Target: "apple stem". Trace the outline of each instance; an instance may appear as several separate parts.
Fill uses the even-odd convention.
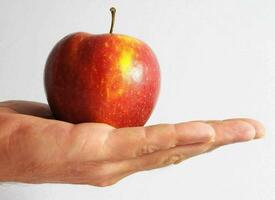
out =
[[[111,7],[110,9],[112,17],[111,26],[110,30],[110,34],[114,33],[113,32],[113,28],[115,20],[115,16],[116,10],[114,7]]]

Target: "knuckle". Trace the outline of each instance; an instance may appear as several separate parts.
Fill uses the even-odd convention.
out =
[[[114,174],[112,168],[107,165],[102,165],[102,166],[98,168],[98,169],[93,172],[93,173],[97,174],[96,176],[96,180],[100,181],[99,182],[99,183],[103,183],[102,182],[106,184],[106,182],[110,182],[111,179],[112,181]]]
[[[173,137],[177,132],[176,126],[173,124],[166,124],[162,127],[164,128],[163,137],[166,137],[164,138],[168,140],[167,141],[169,141],[169,139]]]
[[[118,180],[116,181],[114,178],[114,174],[113,176],[112,170],[109,169],[105,167],[102,167],[102,168],[97,171],[96,170],[97,175],[94,185],[98,186],[99,187],[105,187],[110,186],[116,183]]]
[[[147,127],[145,130],[145,134],[147,138],[151,138],[151,137],[155,136],[159,137],[163,139],[171,139],[172,136],[176,134],[177,130],[176,131],[176,126],[173,124],[160,124],[155,126]]]
[[[181,159],[173,163],[174,165],[179,164],[186,159],[184,158]]]
[[[104,180],[100,180],[102,181],[98,181],[94,183],[91,184],[98,187],[105,187],[113,185],[115,183],[110,182],[112,181]]]
[[[172,155],[168,157],[163,160],[162,159],[161,165],[165,166],[173,164],[176,164],[180,162],[186,158],[184,156],[179,154],[174,154],[176,155]]]
[[[141,148],[137,154],[139,156],[149,154],[159,150],[159,147],[157,145],[151,144],[147,144],[141,147]]]

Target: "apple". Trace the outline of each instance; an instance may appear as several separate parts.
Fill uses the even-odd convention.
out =
[[[44,83],[47,100],[55,118],[61,120],[76,123],[90,122],[105,123],[115,127],[122,127],[143,126],[150,116],[155,106],[158,96],[160,88],[160,71],[157,59],[150,47],[142,41],[126,35],[118,34],[113,34],[113,28],[115,16],[115,8],[111,8],[112,18],[110,33],[106,34],[91,34],[83,32],[79,32],[68,35],[59,41],[52,50],[48,57],[45,67],[44,76]]]

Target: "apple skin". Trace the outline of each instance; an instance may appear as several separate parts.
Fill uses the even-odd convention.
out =
[[[105,123],[117,128],[124,127],[143,126],[150,116],[156,103],[160,88],[160,71],[157,59],[150,47],[143,42],[139,40],[129,36],[118,34],[108,34],[94,35],[82,32],[69,34],[57,43],[51,52],[47,60],[44,73],[44,83],[47,99],[50,107],[56,119],[74,123],[92,122]]]

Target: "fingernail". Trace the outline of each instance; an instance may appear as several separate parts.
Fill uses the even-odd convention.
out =
[[[210,125],[206,123],[198,122],[197,123],[194,128],[193,130],[197,132],[193,133],[195,134],[195,139],[199,140],[197,141],[205,142],[214,140],[215,136],[215,132],[214,128]]]
[[[200,122],[184,122],[186,123],[179,124],[178,123],[177,128],[182,137],[181,140],[183,144],[191,144],[205,142],[210,142],[215,140],[215,132],[214,128],[210,125],[206,123]]]
[[[231,136],[233,141],[231,142],[239,142],[248,141],[254,139],[256,135],[256,129],[249,123],[245,121],[241,120],[237,120],[233,121],[226,121],[222,122],[227,124],[224,125],[229,127],[227,131],[230,136]]]

